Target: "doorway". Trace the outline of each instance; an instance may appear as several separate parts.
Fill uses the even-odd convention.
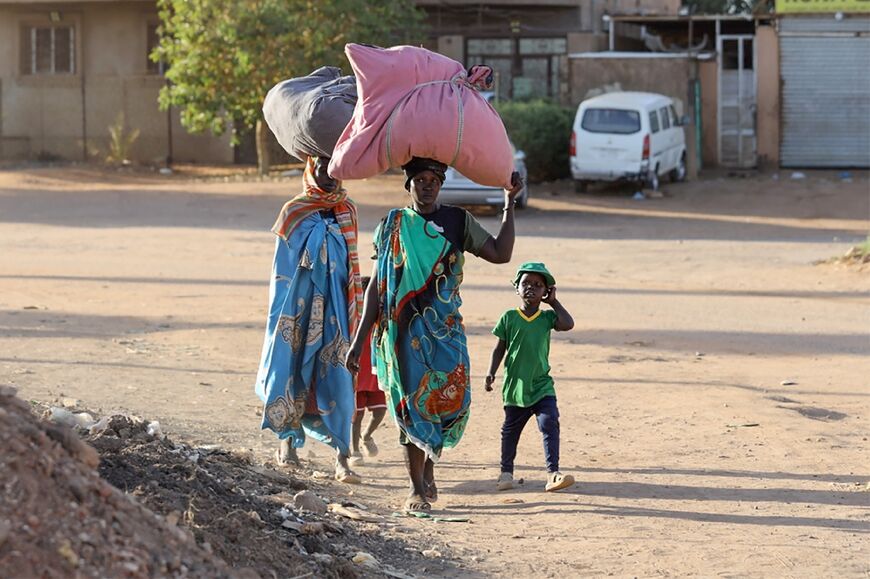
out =
[[[721,166],[740,168],[751,168],[757,165],[756,112],[757,107],[756,94],[756,60],[754,35],[721,35],[717,38],[718,72],[718,161]]]

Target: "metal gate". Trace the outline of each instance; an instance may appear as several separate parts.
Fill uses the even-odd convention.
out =
[[[783,167],[870,167],[870,49],[870,17],[848,17],[838,20],[832,16],[784,17],[780,22],[780,73],[782,85],[782,118],[780,160]]]
[[[757,142],[755,129],[756,115],[756,65],[754,36],[750,35],[719,35],[717,39],[718,71],[718,161],[720,165],[729,167],[748,168],[755,166],[757,157]]]

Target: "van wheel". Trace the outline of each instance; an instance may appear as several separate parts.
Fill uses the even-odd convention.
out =
[[[669,177],[670,181],[674,183],[681,182],[685,181],[687,176],[686,157],[685,152],[681,156],[678,166],[669,173]]]
[[[574,182],[575,188],[576,193],[586,193],[588,189],[589,182],[582,180],[577,180]]]

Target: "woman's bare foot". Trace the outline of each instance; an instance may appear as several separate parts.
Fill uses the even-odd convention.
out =
[[[279,446],[275,453],[275,460],[278,465],[287,465],[291,464],[298,465],[300,464],[296,449],[291,445],[289,439],[283,439],[279,441]]]
[[[360,476],[350,469],[348,462],[348,457],[340,454],[336,458],[335,475],[335,480],[349,484],[359,484],[363,481]]]
[[[426,499],[431,503],[437,502],[438,498],[438,490],[436,484],[433,479],[433,481],[426,481]]]
[[[436,502],[438,498],[438,490],[435,481],[434,464],[431,459],[427,459],[424,465],[423,474],[423,489],[425,497],[429,502]]]

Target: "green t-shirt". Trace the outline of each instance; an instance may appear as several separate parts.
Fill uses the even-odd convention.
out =
[[[555,396],[554,382],[549,374],[550,368],[548,359],[551,331],[554,327],[557,317],[553,310],[539,310],[529,319],[517,308],[505,312],[492,332],[497,337],[506,342],[504,379],[502,392],[505,406],[530,407],[546,396]]]

